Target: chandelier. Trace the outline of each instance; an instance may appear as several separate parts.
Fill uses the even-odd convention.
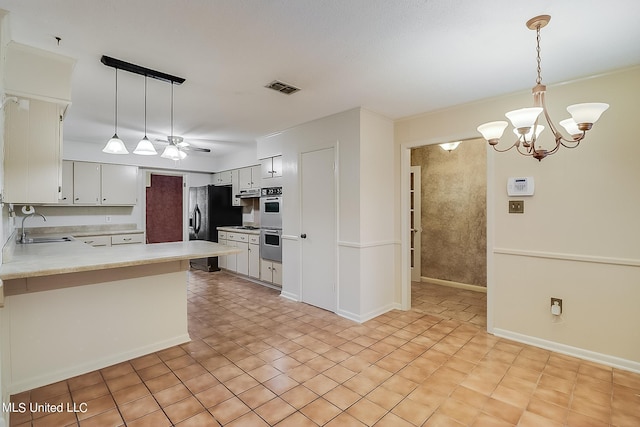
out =
[[[534,101],[534,107],[524,108],[508,112],[504,115],[512,122],[516,138],[515,142],[507,148],[499,149],[497,145],[505,129],[509,124],[505,121],[495,121],[480,125],[477,129],[493,148],[499,152],[506,152],[515,147],[520,154],[532,157],[540,161],[547,156],[556,153],[562,145],[567,148],[576,148],[585,137],[586,133],[610,105],[603,103],[586,103],[570,105],[566,108],[572,117],[558,122],[570,136],[566,137],[560,133],[550,118],[545,101],[546,86],[542,84],[541,73],[540,44],[540,29],[546,26],[552,18],[548,15],[541,15],[527,21],[526,26],[530,29],[536,31],[537,71],[536,85],[532,89]],[[555,140],[555,147],[549,150],[543,149],[538,142],[538,137],[545,127],[538,124],[539,117],[542,113]]]

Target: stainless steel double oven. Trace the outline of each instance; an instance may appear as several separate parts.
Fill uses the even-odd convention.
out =
[[[260,246],[260,250],[261,258],[278,262],[282,262],[282,199],[282,187],[268,187],[261,189],[260,208],[260,223],[261,227]]]

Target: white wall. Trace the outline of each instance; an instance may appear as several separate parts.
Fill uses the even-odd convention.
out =
[[[381,195],[392,194],[394,170],[393,157],[393,124],[391,120],[358,108],[300,125],[258,140],[258,152],[277,154],[271,148],[280,147],[283,157],[283,193],[284,197],[283,228],[283,295],[300,301],[301,293],[301,250],[298,238],[301,232],[300,223],[300,200],[299,161],[301,153],[331,147],[335,147],[337,154],[337,202],[338,210],[337,237],[337,313],[361,322],[394,307],[395,270],[393,265],[394,237],[393,206],[388,203],[381,204]]]
[[[634,94],[640,93],[640,66],[568,83],[548,86],[548,102],[551,116],[556,122],[566,117],[565,106],[590,100],[608,102],[611,106],[577,149],[562,148],[559,153],[539,162],[513,153],[495,153],[491,150],[488,157],[488,280],[489,328],[496,334],[634,370],[640,371],[640,335],[637,330],[640,319],[637,303],[640,298],[640,232],[637,220],[640,201],[638,194],[640,146],[634,136],[640,103]],[[504,112],[533,104],[529,90],[519,93],[401,120],[396,123],[395,136],[399,162],[407,146],[477,137],[476,125],[503,117]],[[507,214],[506,180],[511,176],[533,176],[536,182],[536,195],[525,199],[525,214],[519,215]],[[560,321],[555,321],[549,310],[551,296],[563,299],[564,313]],[[400,190],[400,176],[396,181],[396,191]]]

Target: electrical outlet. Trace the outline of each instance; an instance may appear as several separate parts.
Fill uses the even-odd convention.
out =
[[[524,213],[524,201],[522,200],[510,200],[509,203],[509,213]]]
[[[559,313],[557,314],[561,314],[562,312],[562,299],[558,298],[551,297],[551,305],[552,311],[555,304],[556,306],[556,302],[559,307]]]
[[[112,219],[111,216],[107,215],[106,217],[105,215],[105,221],[106,223],[110,223]]]

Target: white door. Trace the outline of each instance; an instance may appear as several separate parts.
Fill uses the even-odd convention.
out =
[[[315,306],[332,311],[336,310],[336,214],[334,158],[334,147],[302,154],[300,167],[301,191],[301,233],[300,238],[302,254],[302,301]]]
[[[410,241],[411,281],[421,281],[421,166],[412,166],[410,176],[410,189],[411,193],[410,198],[410,225],[411,231]]]

